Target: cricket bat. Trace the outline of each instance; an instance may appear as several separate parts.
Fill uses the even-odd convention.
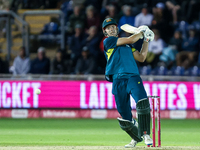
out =
[[[138,28],[135,27],[128,24],[125,24],[120,27],[123,31],[124,31],[128,33],[134,34],[138,32]]]

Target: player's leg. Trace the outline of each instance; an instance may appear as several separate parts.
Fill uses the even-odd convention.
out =
[[[150,137],[150,106],[148,98],[144,98],[146,99],[142,99],[137,102],[136,107],[137,112],[138,116],[139,132],[139,136],[143,136],[145,143],[145,144],[150,145],[152,145],[153,142],[151,138]]]
[[[119,122],[119,124],[122,130],[123,130],[128,133],[130,137],[135,141],[134,143],[135,145],[131,147],[136,147],[134,146],[138,143],[136,142],[141,142],[142,140],[143,139],[139,136],[138,135],[138,125],[136,121],[136,120],[131,121],[120,118],[117,118]],[[127,147],[129,146],[124,146]]]
[[[144,138],[145,144],[150,145],[151,145],[153,141],[152,140],[149,135],[150,135],[150,119],[151,121],[150,112],[150,106],[148,98],[141,79],[139,76],[134,76],[129,79],[128,88],[132,96],[136,103],[136,108],[138,116],[138,122],[139,126],[138,128],[139,132],[139,136]]]
[[[122,117],[123,118],[118,118],[119,124],[122,129],[123,130],[129,134],[129,136],[133,139],[131,143],[125,146],[126,147],[135,147],[135,146],[137,143],[142,141],[142,138],[138,136],[138,124],[135,119],[134,121],[132,118],[132,116],[130,102],[130,96],[131,95],[127,94],[127,79],[117,79],[113,81],[113,88],[112,93],[114,94],[117,107],[118,112],[119,112]]]
[[[142,141],[143,139],[139,136],[138,135],[138,125],[136,121],[136,120],[131,121],[122,119],[123,118],[117,118],[119,122],[119,124],[122,130],[124,130],[132,139],[130,143],[126,145],[125,144],[125,148],[131,148],[135,147],[137,143]]]
[[[115,101],[117,106],[117,109],[122,118],[126,120],[132,121],[132,116],[130,102],[130,97],[128,93],[127,95],[127,84],[128,80],[126,79],[115,79],[113,82],[113,86],[112,93],[113,93],[115,97]]]

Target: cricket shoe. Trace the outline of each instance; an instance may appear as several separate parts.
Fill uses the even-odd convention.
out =
[[[145,134],[144,136],[143,134],[143,138],[146,145],[152,145],[153,143],[153,141],[149,135]]]
[[[137,143],[138,142],[132,139],[130,143],[126,145],[125,144],[125,148],[134,148],[136,145]]]

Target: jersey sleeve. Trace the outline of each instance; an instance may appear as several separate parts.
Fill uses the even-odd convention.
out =
[[[108,51],[106,50],[114,48],[118,45],[117,44],[118,37],[111,36],[111,37],[106,38],[103,43],[104,43],[104,51]]]

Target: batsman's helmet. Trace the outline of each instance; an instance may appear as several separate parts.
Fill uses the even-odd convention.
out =
[[[103,21],[102,26],[103,30],[106,26],[113,24],[117,26],[117,25],[116,21],[112,18],[107,18]]]

